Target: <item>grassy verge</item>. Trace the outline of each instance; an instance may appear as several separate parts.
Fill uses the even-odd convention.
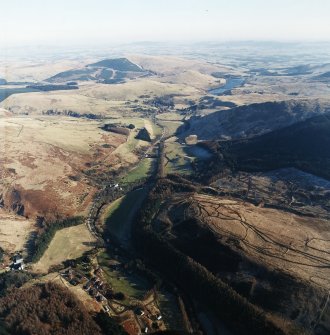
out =
[[[152,122],[153,133],[155,137],[158,137],[162,135],[162,128],[157,125],[153,123]]]

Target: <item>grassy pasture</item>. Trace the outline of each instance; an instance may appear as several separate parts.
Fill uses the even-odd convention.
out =
[[[74,259],[80,257],[86,251],[90,250],[93,246],[94,238],[89,231],[85,224],[75,226],[71,227],[62,229],[56,232],[55,236],[44,254],[40,260],[33,266],[33,270],[37,272],[47,272],[50,266],[59,264],[64,261],[68,259]]]
[[[104,272],[105,277],[107,281],[113,288],[114,292],[121,292],[125,294],[126,298],[124,303],[128,303],[131,298],[136,299],[142,299],[147,290],[150,289],[148,282],[144,280],[140,277],[133,274],[129,275],[121,270],[114,270],[110,269],[108,265],[110,260],[109,255],[105,252],[103,252],[98,255],[98,263],[102,268]]]
[[[183,117],[183,116],[177,113],[173,113],[169,112],[167,113],[163,113],[156,116],[156,118],[160,121],[182,121]]]
[[[152,158],[143,158],[139,163],[139,164],[130,171],[123,177],[122,181],[125,183],[133,183],[138,181],[144,178],[148,177],[148,176],[151,171],[154,161]]]

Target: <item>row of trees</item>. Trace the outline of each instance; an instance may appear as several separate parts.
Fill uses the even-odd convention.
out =
[[[45,115],[63,115],[78,118],[82,118],[82,117],[90,119],[100,119],[104,118],[103,116],[99,114],[87,113],[81,113],[70,110],[66,110],[50,109],[46,111],[43,111],[42,114]]]

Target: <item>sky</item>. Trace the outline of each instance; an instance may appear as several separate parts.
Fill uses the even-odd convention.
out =
[[[55,0],[0,0],[0,48],[8,45],[51,44],[72,45],[98,43],[127,43],[141,41],[227,41],[238,40],[297,41],[330,40],[330,0],[324,0]]]

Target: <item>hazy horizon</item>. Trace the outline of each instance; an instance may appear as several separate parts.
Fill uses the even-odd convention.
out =
[[[100,0],[93,1],[87,0],[73,0],[69,2],[62,0],[49,3],[39,0],[32,0],[25,4],[18,0],[0,3],[2,28],[0,35],[0,44],[1,48],[29,45],[73,45],[96,45],[114,43],[121,44],[143,41],[177,42],[181,41],[188,42],[216,41],[221,42],[254,40],[252,41],[328,41],[330,37],[330,26],[328,22],[328,15],[330,11],[330,2],[323,0],[308,1],[304,0],[293,0],[289,3],[283,0],[269,1],[254,0],[250,1],[236,0],[232,1],[212,0],[201,1],[193,0],[142,1],[124,0],[120,2]]]

